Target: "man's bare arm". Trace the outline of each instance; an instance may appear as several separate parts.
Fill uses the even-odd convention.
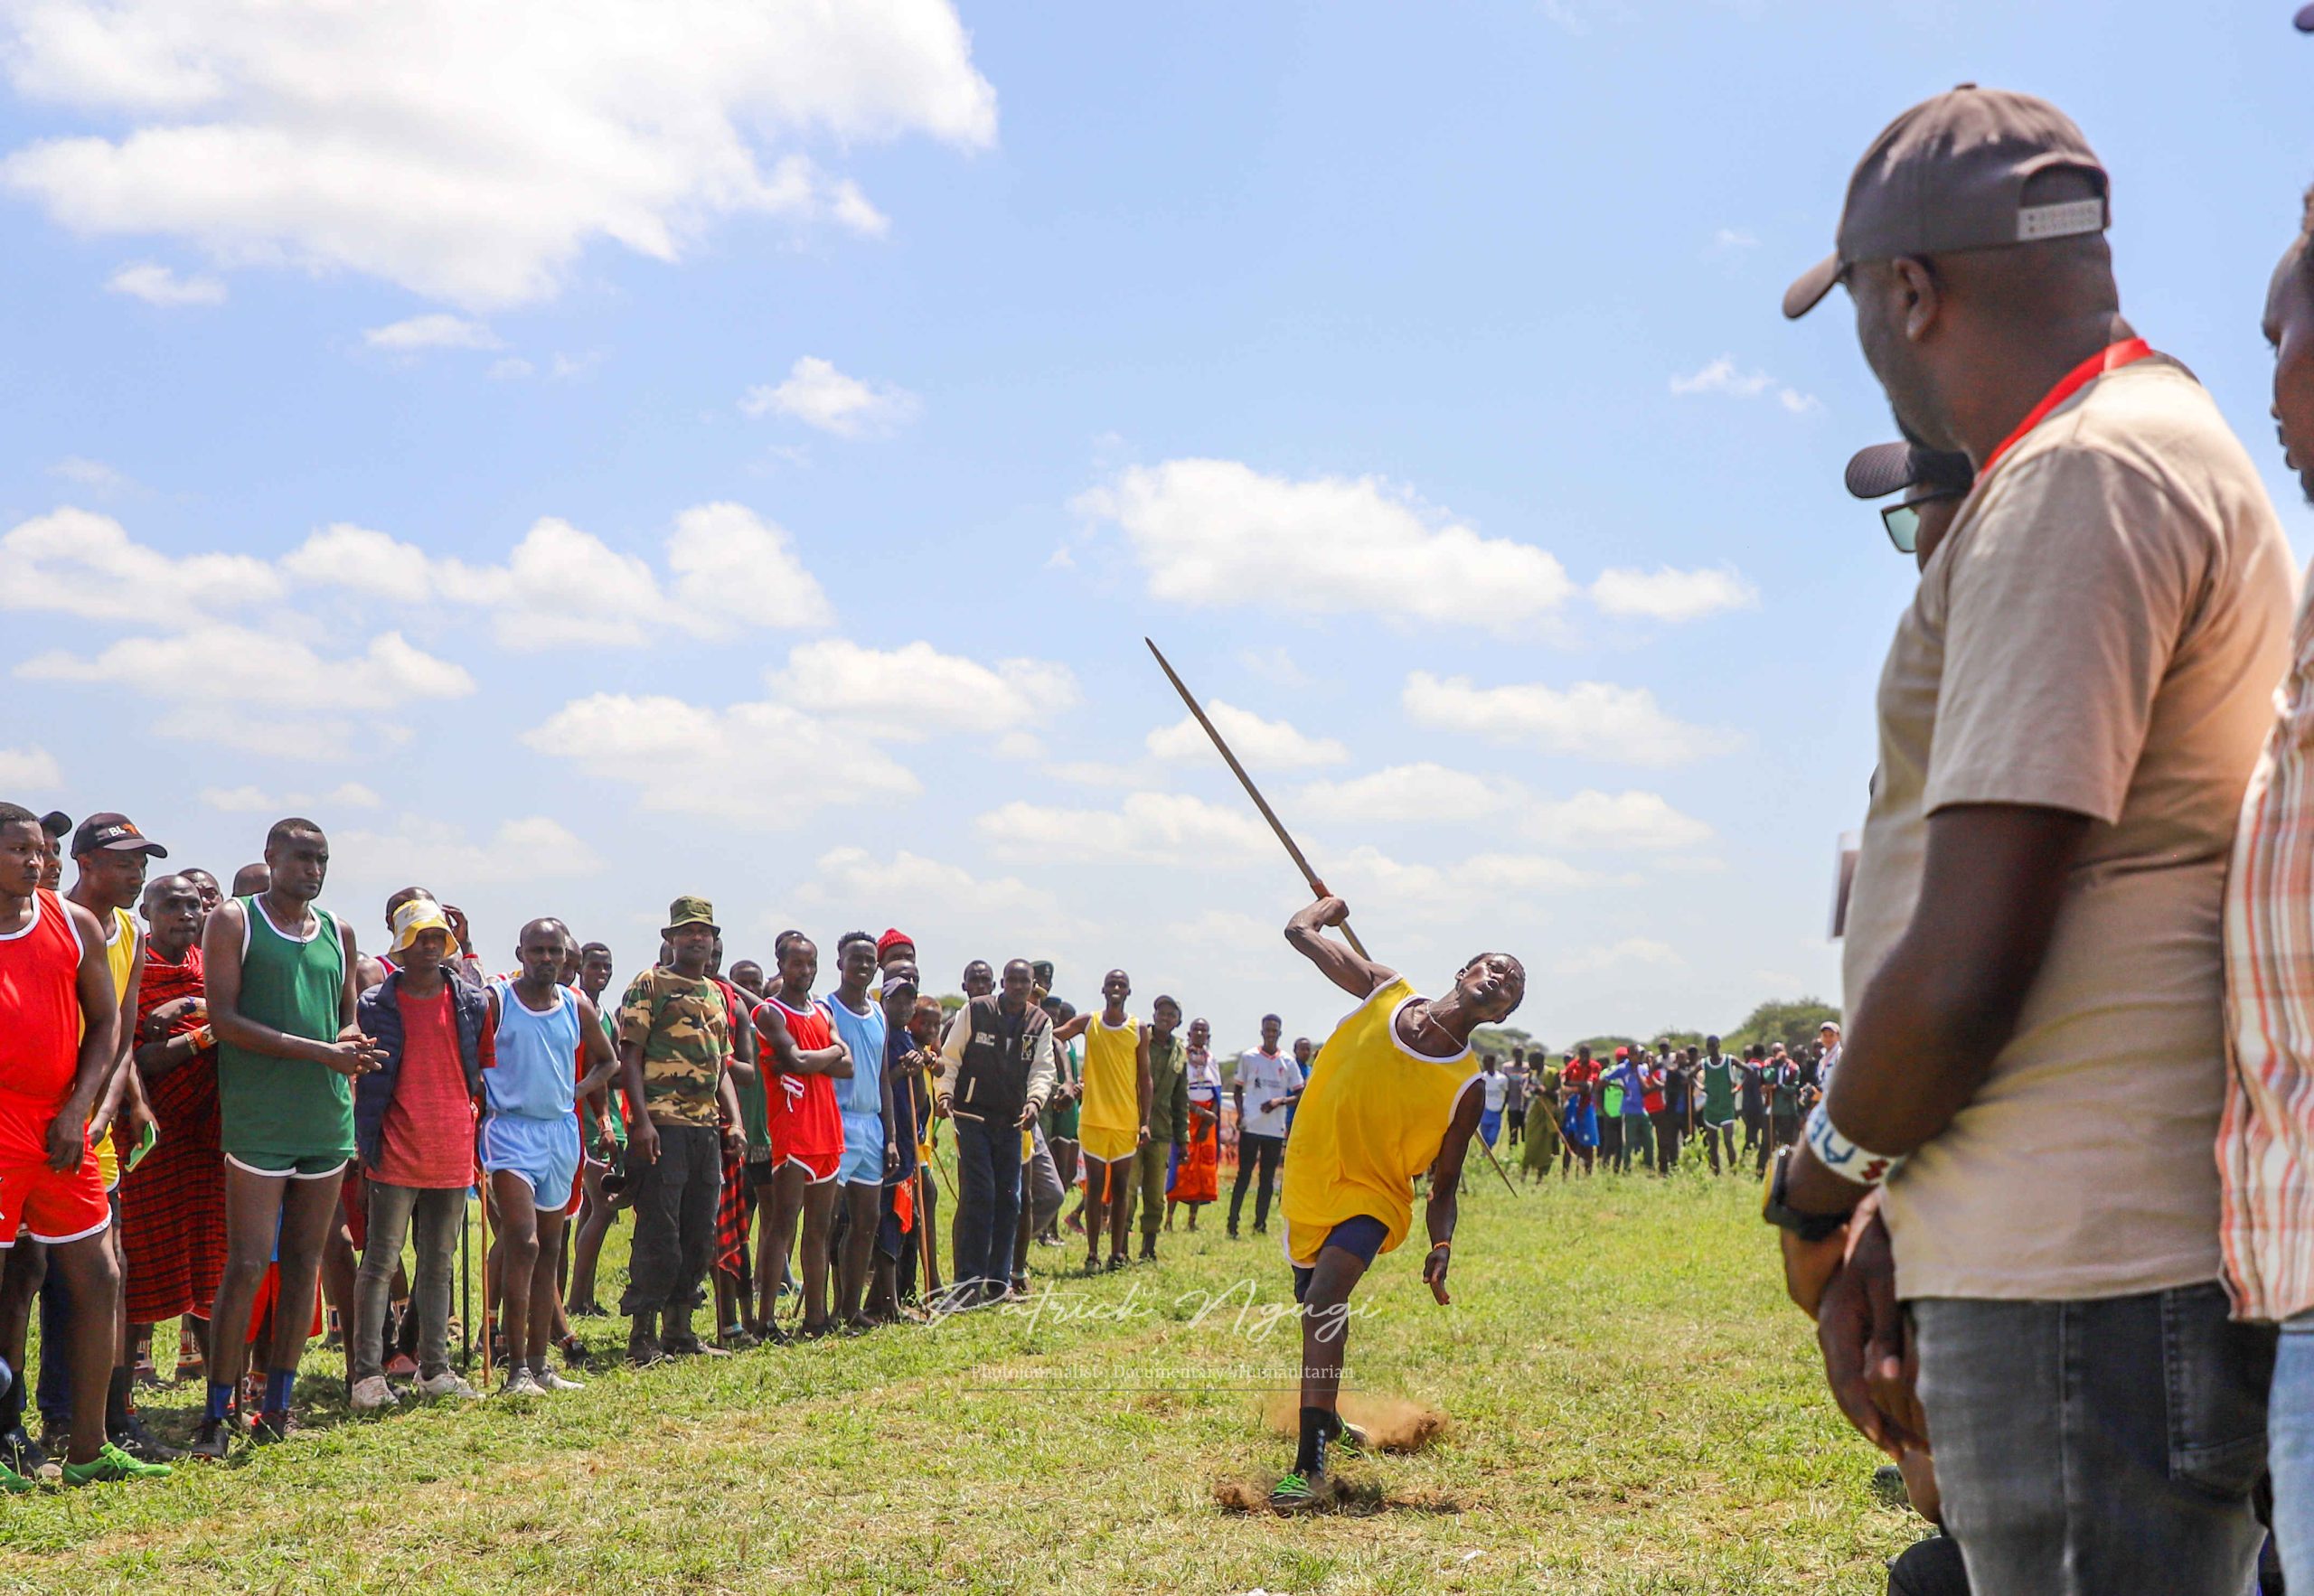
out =
[[[2008,1041],[2048,951],[2071,868],[2092,821],[2079,813],[2035,806],[1973,805],[1942,810],[1930,819],[1922,887],[1913,921],[1856,1006],[1840,1066],[1834,1073],[1829,1112],[1845,1137],[1878,1153],[1907,1155],[1940,1132],[1980,1089],[1993,1061]],[[1835,1212],[1853,1205],[1864,1189],[1825,1170],[1801,1142],[1792,1164],[1787,1199],[1802,1211]]]
[[[1334,983],[1362,1000],[1395,977],[1396,972],[1358,954],[1345,944],[1324,936],[1323,930],[1346,924],[1350,914],[1345,901],[1331,897],[1317,899],[1292,916],[1284,934],[1289,943]]]

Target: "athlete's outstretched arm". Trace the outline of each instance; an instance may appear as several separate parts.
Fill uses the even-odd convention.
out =
[[[1350,914],[1346,903],[1337,896],[1319,898],[1294,915],[1284,930],[1287,941],[1336,984],[1362,1000],[1395,977],[1396,972],[1358,954],[1344,944],[1322,935],[1323,929],[1346,924]]]

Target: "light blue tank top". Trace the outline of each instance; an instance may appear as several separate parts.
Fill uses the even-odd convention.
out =
[[[569,990],[558,987],[556,1006],[543,1013],[530,1010],[515,994],[511,981],[501,980],[491,984],[500,1001],[494,1066],[483,1072],[488,1108],[493,1114],[545,1119],[574,1115],[577,1057],[580,1041],[578,1009]]]
[[[880,1117],[882,1109],[880,1081],[886,1049],[887,1021],[881,1006],[871,998],[865,1016],[852,1012],[840,998],[832,994],[823,1001],[837,1034],[851,1054],[853,1076],[835,1083],[840,1108],[847,1115]]]

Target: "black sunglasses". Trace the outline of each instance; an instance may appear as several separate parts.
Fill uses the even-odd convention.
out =
[[[1926,504],[1953,501],[1966,497],[1967,489],[1949,489],[1930,493],[1902,502],[1883,507],[1879,514],[1892,543],[1899,553],[1913,555],[1916,550],[1920,507]]]

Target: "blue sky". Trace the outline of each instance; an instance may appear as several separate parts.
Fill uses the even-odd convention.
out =
[[[1144,632],[1237,720],[1248,758],[1378,953],[1430,985],[1482,946],[1524,955],[1538,1035],[1734,1023],[1761,997],[1838,992],[1825,925],[1836,837],[1859,821],[1873,756],[1870,690],[1912,573],[1838,482],[1847,455],[1890,431],[1839,301],[1797,326],[1776,314],[1783,283],[1828,249],[1847,171],[1902,107],[1962,79],[2042,92],[2073,113],[2112,171],[2122,299],[2139,328],[2203,376],[2262,464],[2303,555],[2308,525],[2272,442],[2258,308],[2314,164],[2304,106],[2314,48],[2275,4],[2195,19],[2148,5],[1872,6],[1583,0],[1483,6],[841,6],[408,5],[385,9],[0,3],[0,292],[13,309],[0,350],[0,791],[40,807],[116,808],[221,876],[250,857],[277,812],[312,812],[337,844],[330,900],[374,941],[384,893],[414,878],[466,906],[494,956],[528,915],[558,912],[635,967],[676,892],[710,892],[738,957],[781,929],[910,928],[942,987],[969,956],[1054,955],[1080,1000],[1114,963],[1241,1039],[1265,1008],[1321,1035],[1341,1006],[1276,939],[1297,884],[1145,659]]]

